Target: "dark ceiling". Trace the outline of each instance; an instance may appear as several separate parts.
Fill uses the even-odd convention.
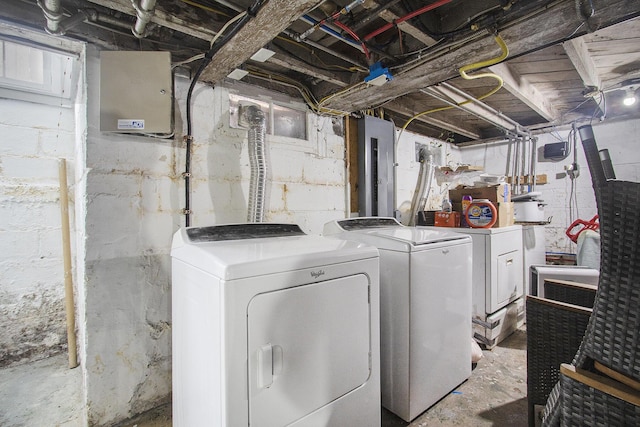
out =
[[[41,0],[40,7],[35,1],[3,0],[0,16],[4,20],[57,33],[107,49],[172,51],[173,62],[194,71],[200,66],[202,54],[209,51],[212,60],[199,77],[201,81],[217,84],[236,68],[249,73],[241,80],[303,97],[312,109],[322,114],[360,114],[372,110],[402,126],[413,116],[408,128],[414,131],[458,143],[480,141],[603,117],[610,120],[640,116],[640,101],[630,107],[621,105],[624,94],[640,85],[640,0],[437,0],[433,1],[397,0],[320,1],[316,0],[174,0]],[[249,58],[263,46],[276,54],[262,63]],[[242,27],[234,28],[241,20],[229,22],[246,10],[256,13]],[[469,65],[467,78],[461,77],[460,68]],[[134,36],[135,25],[143,32]],[[498,45],[501,39],[509,54]],[[478,73],[491,74],[476,79]]]

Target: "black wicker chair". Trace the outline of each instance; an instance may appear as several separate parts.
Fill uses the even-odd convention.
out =
[[[596,286],[560,280],[544,280],[544,298],[527,295],[526,304],[527,334],[527,395],[529,427],[541,424],[540,415],[553,388],[560,378],[560,365],[572,361],[580,345],[591,314],[596,292]]]
[[[551,393],[545,408],[543,425],[640,425],[640,392],[631,388],[626,389],[627,393],[617,395],[606,392],[615,389],[611,384],[621,385],[621,380],[631,383],[640,383],[640,216],[640,183],[606,179],[591,126],[580,127],[580,134],[590,171],[595,194],[600,223],[601,245],[601,262],[600,277],[594,305],[583,340],[570,366],[563,367],[560,380]],[[580,374],[572,375],[571,369]]]

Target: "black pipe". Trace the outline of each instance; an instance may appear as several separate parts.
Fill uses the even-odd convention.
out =
[[[268,0],[257,0],[254,4],[247,9],[247,14],[243,16],[225,36],[213,45],[205,55],[190,84],[187,95],[186,104],[187,135],[183,136],[186,143],[185,166],[185,172],[182,174],[185,181],[185,207],[183,211],[185,215],[185,226],[190,227],[190,176],[191,144],[193,140],[192,132],[191,113],[191,100],[193,91],[196,83],[204,70],[211,62],[214,55],[240,31],[249,20],[256,16],[258,12]]]

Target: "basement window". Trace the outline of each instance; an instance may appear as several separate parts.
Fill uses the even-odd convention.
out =
[[[250,104],[254,104],[261,108],[265,114],[266,122],[267,134],[271,135],[304,140],[308,140],[307,131],[307,113],[305,107],[277,101],[270,99],[257,99],[231,93],[229,94],[230,106],[230,126],[233,128],[247,128],[243,124],[240,111],[244,105]]]
[[[57,105],[72,105],[72,101],[74,77],[77,71],[77,58],[71,54],[67,54],[4,39],[0,39],[0,97]]]

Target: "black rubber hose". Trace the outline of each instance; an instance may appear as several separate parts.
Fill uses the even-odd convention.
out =
[[[186,107],[187,135],[185,135],[186,144],[185,165],[185,171],[183,175],[185,182],[185,206],[184,210],[186,227],[190,226],[190,168],[192,135],[191,104],[192,94],[196,84],[205,68],[211,63],[212,57],[240,31],[249,20],[256,16],[259,10],[266,4],[268,0],[257,0],[252,6],[248,8],[247,14],[242,17],[226,35],[209,49],[191,81],[187,94]]]

